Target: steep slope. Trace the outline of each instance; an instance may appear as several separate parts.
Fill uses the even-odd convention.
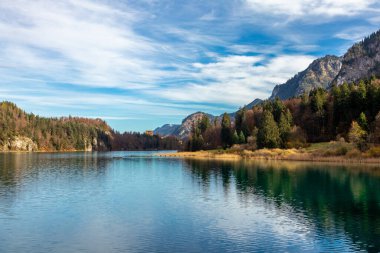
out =
[[[247,105],[244,106],[244,108],[248,110],[257,105],[263,102],[264,101],[260,99],[256,99],[254,100]],[[235,116],[237,112],[238,111],[231,113],[229,113],[229,115],[231,119],[231,121],[234,121]],[[222,113],[219,117],[219,119],[221,119],[223,115]]]
[[[339,72],[341,68],[341,58],[336,56],[331,56],[330,55],[317,59],[310,64],[307,69],[297,74],[292,78],[285,83],[274,87],[272,94],[269,99],[273,99],[277,97],[281,99],[285,99],[300,95],[305,92],[309,92],[314,89],[320,87],[327,88],[331,82],[336,76]]]
[[[260,99],[256,99],[254,100],[250,103],[248,105],[244,106],[246,109],[253,109],[251,108],[263,102],[264,101]]]
[[[349,83],[354,82],[360,79],[370,78],[373,75],[380,76],[380,30],[361,41],[363,42],[357,43],[351,47],[343,57],[342,63],[342,67],[335,79],[334,78],[333,84],[337,84],[339,85],[345,82]]]

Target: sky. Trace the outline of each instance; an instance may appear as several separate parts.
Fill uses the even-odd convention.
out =
[[[202,111],[216,115],[233,111],[257,98],[265,99],[269,97],[274,86],[283,83],[300,71],[304,70],[313,60],[326,54],[341,55],[354,43],[380,28],[380,0],[217,0],[213,1],[197,0],[61,0],[0,0],[0,100],[12,101],[28,112],[48,117],[75,116],[105,119],[116,131],[144,131],[168,123],[180,123],[182,119],[193,112]]]

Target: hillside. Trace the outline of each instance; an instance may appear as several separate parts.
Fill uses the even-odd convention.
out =
[[[209,114],[202,112],[197,112],[188,116],[184,119],[183,119],[181,124],[166,124],[161,127],[156,128],[154,131],[155,134],[162,136],[175,136],[181,139],[186,139],[189,135],[191,132],[193,125],[199,121],[204,116],[210,117],[209,118],[211,122],[216,118],[216,117],[210,114]]]
[[[156,134],[162,136],[169,136],[174,135],[175,131],[176,133],[178,129],[179,129],[181,125],[179,124],[165,124],[164,126],[158,127],[153,131],[155,135]]]
[[[326,56],[321,58],[317,59],[310,64],[307,69],[297,74],[292,78],[285,83],[280,85],[275,86],[269,99],[273,99],[277,97],[281,99],[286,99],[308,93],[312,90],[320,87],[323,88],[327,88],[339,72],[341,68],[341,58],[336,56]]]
[[[14,104],[9,102],[0,102],[0,124],[1,128],[0,137],[0,151],[58,151],[81,150],[91,151],[94,150],[110,150],[111,128],[103,121],[99,119],[90,119],[73,117],[51,118],[45,118],[26,113]]]
[[[368,78],[372,76],[380,76],[380,30],[366,38],[362,41],[352,46],[343,57],[342,61],[342,65],[341,69],[335,78],[332,84],[336,84],[340,85],[345,82],[349,83]]]

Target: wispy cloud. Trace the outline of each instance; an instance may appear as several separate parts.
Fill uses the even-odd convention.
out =
[[[192,79],[198,81],[198,83],[191,83],[178,87],[161,90],[159,95],[169,100],[201,102],[227,103],[237,106],[251,102],[255,98],[260,98],[265,99],[273,86],[284,82],[298,72],[304,69],[310,64],[314,57],[305,55],[281,55],[268,60],[262,56],[238,56],[237,55],[220,57],[214,62],[204,64],[200,63],[193,64],[194,70]]]
[[[305,0],[284,1],[276,0],[261,1],[255,0],[188,1],[154,0],[131,1],[109,0],[70,0],[56,1],[2,0],[0,4],[0,99],[11,100],[28,109],[47,115],[60,116],[57,114],[104,115],[105,119],[127,122],[142,120],[137,129],[146,129],[148,122],[144,119],[151,119],[151,125],[158,124],[157,118],[179,121],[187,114],[200,110],[216,114],[226,111],[232,111],[256,98],[268,98],[274,85],[284,82],[298,72],[302,70],[314,59],[327,53],[343,53],[350,43],[375,30],[378,24],[379,2],[374,0],[323,0],[319,1]],[[127,129],[131,124],[117,125]]]
[[[255,0],[246,0],[246,4],[254,11],[260,13],[267,13],[270,15],[279,15],[291,17],[291,19],[308,18],[313,18],[316,16],[330,17],[343,16],[353,16],[368,11],[373,11],[372,6],[378,2],[374,0],[301,0],[284,1],[280,0],[269,0],[265,1]]]
[[[83,85],[113,87],[118,87],[127,89],[146,88],[152,85],[161,74],[158,66],[151,60],[159,54],[160,45],[151,41],[147,38],[139,35],[132,29],[133,24],[141,18],[134,12],[127,9],[119,10],[103,4],[83,0],[62,2],[48,1],[6,1],[1,3],[1,11],[11,13],[10,17],[0,20],[0,38],[3,43],[0,53],[2,62],[7,62],[8,66],[7,71],[17,71],[21,69],[31,74],[62,82],[75,83]],[[10,21],[16,17],[16,22]]]

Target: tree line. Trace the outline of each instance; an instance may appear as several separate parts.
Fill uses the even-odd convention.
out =
[[[349,84],[345,83],[339,86],[334,86],[329,90],[318,88],[306,94],[283,101],[277,98],[273,100],[268,100],[250,109],[240,108],[232,120],[226,112],[220,119],[216,119],[211,123],[208,117],[204,117],[198,122],[194,122],[192,133],[184,148],[190,150],[228,148],[235,144],[243,144],[251,149],[262,148],[297,148],[306,146],[310,143],[338,140],[343,140],[355,143],[360,150],[366,150],[370,144],[380,144],[380,80],[373,78]]]
[[[18,136],[28,137],[36,144],[39,151],[59,151],[82,150],[97,150],[101,151],[112,150],[129,150],[178,149],[179,145],[179,141],[174,137],[166,138],[161,138],[157,136],[149,136],[144,134],[127,132],[121,133],[115,131],[104,121],[100,119],[92,119],[76,117],[46,118],[27,113],[16,106],[16,104],[9,102],[0,102],[0,150]]]

